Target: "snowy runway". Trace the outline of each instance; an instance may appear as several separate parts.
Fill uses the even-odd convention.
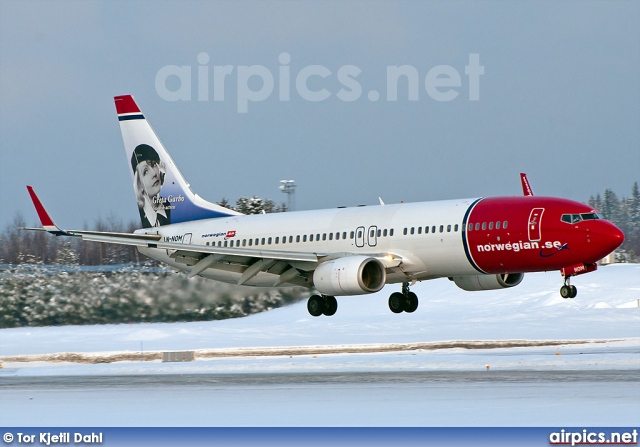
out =
[[[424,372],[265,374],[224,374],[52,377],[15,377],[3,381],[3,423],[9,426],[235,426],[515,426],[637,425],[640,396],[638,388],[640,371],[584,371]]]

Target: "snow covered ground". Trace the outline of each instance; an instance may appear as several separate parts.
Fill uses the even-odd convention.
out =
[[[420,297],[420,307],[414,314],[392,314],[387,307],[388,295],[399,287],[389,286],[374,295],[339,298],[338,313],[332,317],[312,317],[307,313],[305,302],[239,319],[190,323],[81,326],[0,329],[0,357],[5,359],[1,375],[136,374],[185,372],[270,372],[365,370],[477,370],[489,364],[493,368],[529,369],[638,368],[640,364],[640,264],[618,264],[599,268],[596,272],[574,278],[579,293],[575,299],[561,299],[558,291],[562,281],[557,272],[528,274],[519,286],[504,290],[466,293],[445,279],[419,283],[411,288]],[[203,355],[194,362],[175,364],[150,361],[150,352],[259,347],[300,347],[334,345],[379,345],[381,350],[391,344],[408,344],[461,340],[494,340],[505,342],[494,349],[468,349],[458,346],[441,349],[412,349],[375,353],[357,352],[314,355],[313,349],[293,355],[220,357]],[[15,362],[8,359],[16,355],[68,353],[89,353],[134,354],[135,360],[94,364],[48,361]],[[579,340],[600,342],[575,345],[509,347],[509,340]]]
[[[7,426],[447,426],[638,426],[640,419],[640,264],[604,266],[595,272],[575,278],[578,298],[564,301],[558,294],[562,279],[556,272],[525,275],[523,283],[512,289],[482,292],[464,292],[445,279],[417,284],[411,289],[420,297],[420,308],[413,314],[392,314],[387,307],[388,295],[398,288],[389,286],[376,295],[339,298],[338,313],[332,317],[310,317],[305,302],[239,319],[188,323],[21,328],[0,330],[0,358],[5,360],[0,372],[0,420]],[[169,363],[151,359],[161,351],[196,350],[195,362]]]

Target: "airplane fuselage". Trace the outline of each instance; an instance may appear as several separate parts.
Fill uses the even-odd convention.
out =
[[[399,204],[242,216],[234,216],[200,220],[147,229],[143,233],[161,235],[163,241],[227,248],[243,248],[314,253],[321,257],[365,255],[370,256],[391,255],[402,262],[398,265],[388,260],[386,284],[467,275],[514,273],[555,270],[582,263],[593,263],[607,255],[618,242],[613,225],[599,217],[586,205],[564,199],[534,196],[530,197],[496,197]],[[162,249],[141,247],[140,252],[180,270],[189,271],[198,260],[175,256],[174,252]],[[243,270],[229,262],[227,268],[206,270],[201,276],[236,284]],[[275,276],[280,273],[276,268],[273,273],[262,271],[244,284],[257,286],[273,286]],[[584,215],[592,218],[573,223],[561,220],[566,215]],[[301,262],[297,266],[302,270],[312,270],[318,264]]]

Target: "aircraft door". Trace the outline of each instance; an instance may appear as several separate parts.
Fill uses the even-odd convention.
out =
[[[183,244],[191,244],[192,234],[193,233],[185,233],[183,237]]]
[[[377,244],[377,226],[370,226],[368,230],[367,238],[367,242],[370,247],[375,247]]]
[[[365,227],[361,226],[356,229],[355,241],[356,247],[360,248],[364,247],[365,233]]]
[[[544,212],[544,208],[534,208],[531,212],[529,217],[528,228],[528,236],[530,241],[541,241],[541,224],[542,216]]]

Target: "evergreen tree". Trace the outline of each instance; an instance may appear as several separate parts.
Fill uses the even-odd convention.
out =
[[[640,192],[637,180],[633,185],[631,197],[629,200],[628,209],[629,207],[629,226],[630,230],[636,232],[640,232]]]
[[[610,189],[606,189],[603,196],[602,206],[600,210],[604,217],[614,223],[618,222],[619,213],[620,209],[620,203],[616,194]]]
[[[234,210],[236,209],[229,203],[227,199],[223,197],[221,201],[217,203],[219,205],[226,208]]]
[[[271,213],[276,211],[275,203],[272,201],[267,199],[263,199],[257,196],[250,197],[252,198],[243,197],[239,198],[236,202],[235,210],[236,210],[244,214],[252,214]]]

